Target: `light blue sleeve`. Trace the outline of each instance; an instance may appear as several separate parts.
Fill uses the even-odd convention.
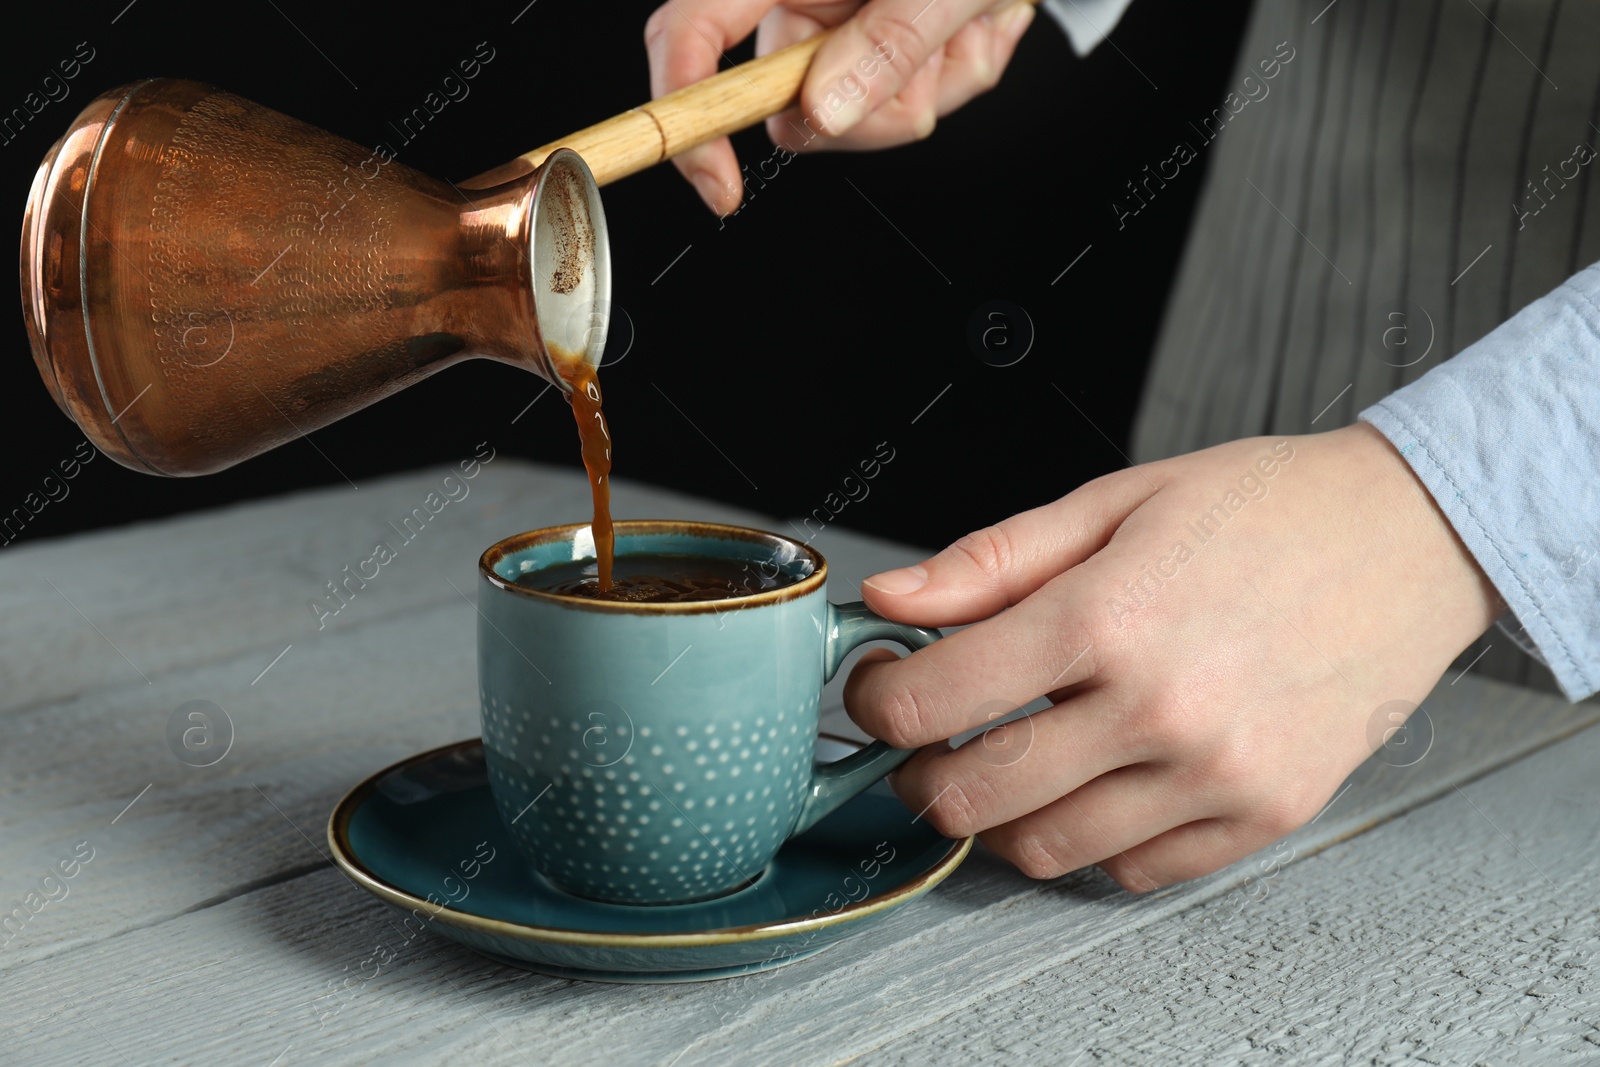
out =
[[[1065,32],[1076,54],[1081,57],[1086,55],[1096,46],[1108,37],[1132,0],[1041,0],[1041,5]]]
[[[1600,690],[1600,560],[1596,560],[1596,541],[1600,539],[1600,266],[1581,271],[1457,355],[1360,414],[1394,444],[1437,502],[1511,611],[1499,624],[1520,644],[1547,664],[1570,700],[1580,700]]]

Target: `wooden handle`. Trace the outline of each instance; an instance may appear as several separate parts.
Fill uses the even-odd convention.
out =
[[[829,30],[729,69],[531,151],[459,185],[464,188],[482,188],[520,177],[537,167],[557,148],[570,148],[583,157],[600,186],[645,169],[696,146],[746,128],[795,105],[815,52],[833,31]],[[1013,7],[1038,2],[1034,0],[1014,0]]]

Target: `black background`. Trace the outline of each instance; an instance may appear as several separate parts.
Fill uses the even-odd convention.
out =
[[[667,165],[606,188],[617,299],[633,326],[633,346],[619,362],[626,327],[617,327],[602,376],[618,475],[787,517],[811,513],[884,441],[896,455],[838,524],[930,546],[1053,498],[1117,466],[1202,173],[1191,166],[1120,233],[1110,204],[1145,165],[1162,159],[1224,92],[1248,5],[1245,0],[1189,4],[1139,0],[1105,45],[1081,61],[1047,16],[1035,20],[1000,88],[943,121],[929,141],[885,153],[800,156],[722,226]],[[387,121],[407,114],[485,40],[496,57],[397,157],[402,164],[457,181],[648,98],[642,26],[654,4],[547,0],[453,6],[335,5],[292,0],[214,4],[121,0],[33,7],[30,27],[8,14],[0,103],[9,112],[85,40],[96,50],[62,102],[48,104],[0,154],[14,242],[36,163],[93,94],[148,74],[203,79],[365,145],[397,141]],[[318,448],[353,480],[457,459],[488,438],[502,453],[579,467],[571,416],[553,391],[511,425],[545,383],[507,366],[471,360],[314,435]],[[191,479],[154,479],[99,460],[28,526],[20,540],[133,521],[344,480],[312,447],[300,440],[222,473]],[[51,401],[31,361],[20,313],[13,313],[0,372],[0,511],[18,504],[82,438]],[[968,344],[969,320],[995,299],[1024,309],[1035,333],[1031,351],[1011,367],[985,364]],[[734,138],[742,160],[753,164],[773,151],[760,129]],[[1019,344],[1026,327],[1014,320],[1002,335]],[[752,55],[749,43],[729,52],[735,62]],[[618,517],[634,517],[620,491]]]

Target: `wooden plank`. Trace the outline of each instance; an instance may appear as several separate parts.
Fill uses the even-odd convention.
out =
[[[1593,821],[1600,804],[1600,732],[1592,730],[1425,805],[1401,819],[1278,870],[1259,900],[1213,899],[1154,931],[1120,935],[865,1055],[859,1062],[880,1065],[944,1062],[1005,1065],[1033,1062],[1081,1063],[1591,1064],[1600,1059],[1600,994],[1594,982],[1600,955],[1600,912],[1592,894],[1600,862]]]
[[[435,739],[430,699],[388,721],[390,737],[372,742],[372,720],[335,732],[317,693],[363,691],[349,661],[330,656],[284,676],[282,703],[252,721],[263,731],[259,750],[241,756],[241,769],[207,787],[174,785],[167,809],[143,800],[115,827],[55,831],[61,848],[79,831],[105,847],[75,880],[72,896],[38,915],[0,977],[0,1000],[21,1015],[0,1040],[26,1062],[91,1062],[133,1048],[141,1060],[267,1063],[288,1049],[284,1062],[430,1062],[465,1051],[484,1062],[831,1063],[887,1045],[1002,990],[1058,970],[1097,946],[1142,929],[1157,940],[1174,924],[1153,925],[1226,893],[1251,869],[1247,866],[1145,898],[1131,898],[1090,873],[1040,885],[979,854],[943,887],[866,937],[765,977],[686,987],[618,987],[556,981],[503,968],[436,938],[406,942],[388,911],[327,869],[296,873],[319,858],[284,816],[315,836],[320,819],[363,762],[373,766]],[[1436,722],[1444,723],[1426,760],[1406,770],[1367,764],[1332,810],[1293,841],[1301,856],[1433,797],[1594,718],[1596,710],[1465,678],[1430,707]],[[422,647],[435,656],[470,619],[449,605],[410,621],[416,632],[373,626],[352,633],[393,636],[394,659],[375,663],[373,674],[403,673]],[[317,1000],[361,966],[380,940],[399,954],[392,969],[331,999]],[[460,682],[467,651],[410,671],[420,685],[430,669]],[[351,653],[380,656],[382,640],[347,645]],[[261,781],[283,815],[244,783]],[[269,872],[259,887],[238,881],[258,870]],[[1050,1014],[1057,1021],[1077,1003],[1063,999]],[[234,888],[213,903],[219,882]]]

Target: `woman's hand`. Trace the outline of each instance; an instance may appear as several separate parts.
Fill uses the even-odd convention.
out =
[[[1400,455],[1369,425],[1312,436],[1244,440],[1105,476],[1050,504],[964,538],[922,565],[873,576],[863,587],[869,606],[890,619],[926,627],[978,623],[902,660],[884,649],[869,654],[848,678],[846,705],[862,729],[899,747],[926,746],[893,779],[903,801],[950,837],[972,834],[1031,876],[1045,879],[1094,863],[1136,893],[1209,873],[1257,850],[1310,820],[1395,724],[1373,714],[1391,700],[1420,703],[1455,657],[1504,610],[1493,588]],[[954,751],[944,741],[1043,695],[1054,705],[1006,727],[1003,745],[982,734]]]
[[[996,85],[1034,14],[1030,5],[1001,0],[763,0],[669,0],[649,18],[645,30],[653,98],[715,74],[724,52],[756,30],[756,52],[763,55],[835,26],[842,27],[816,52],[797,106],[768,120],[767,129],[775,144],[790,151],[887,148],[928,137],[938,119]],[[739,206],[744,180],[728,139],[722,138],[678,155],[673,161],[715,213],[725,216]]]

